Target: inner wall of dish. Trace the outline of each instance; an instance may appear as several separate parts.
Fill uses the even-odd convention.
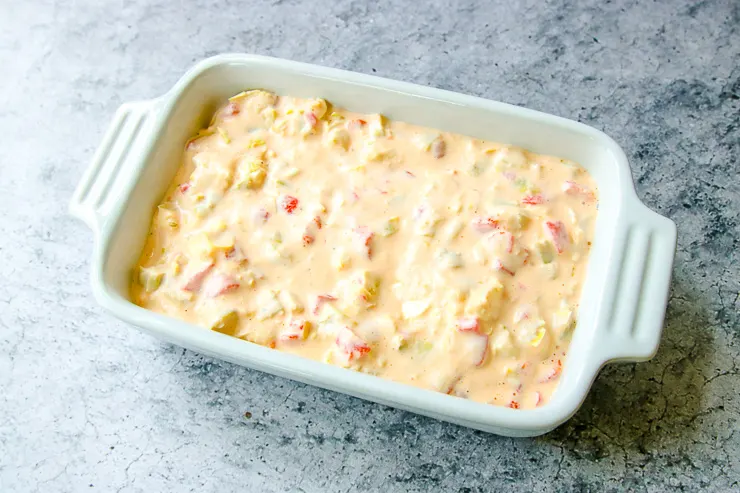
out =
[[[619,183],[618,163],[604,142],[582,127],[548,122],[548,116],[523,114],[517,109],[485,102],[483,108],[449,101],[419,96],[355,82],[347,82],[305,73],[289,67],[270,65],[261,68],[262,61],[245,64],[218,65],[207,69],[187,84],[178,98],[166,101],[160,111],[166,112],[160,128],[154,130],[154,144],[110,241],[104,274],[108,286],[114,287],[120,297],[128,300],[131,268],[136,264],[147,234],[153,213],[179,167],[185,142],[199,129],[207,126],[214,111],[227,98],[245,89],[260,88],[281,94],[302,97],[320,97],[353,111],[368,113],[381,113],[393,119],[488,140],[517,145],[536,152],[571,159],[585,167],[598,183],[600,200],[595,236],[578,316],[579,323],[572,342],[560,387],[571,385],[568,381],[585,376],[581,371],[567,371],[572,359],[585,360],[577,348],[590,348],[594,342],[596,314],[602,301],[602,289],[612,250],[614,227],[618,213],[620,187],[632,185]]]

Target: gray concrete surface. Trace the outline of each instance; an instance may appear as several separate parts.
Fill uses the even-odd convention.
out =
[[[727,491],[740,489],[739,267],[740,211],[740,4],[737,0],[645,1],[402,2],[349,0],[222,2],[0,0],[0,492],[141,491],[353,492],[358,491]],[[67,202],[115,108],[122,102],[161,95],[193,62],[216,53],[235,51],[260,53],[380,75],[510,102],[582,121],[607,132],[623,145],[631,160],[639,195],[649,206],[679,223],[679,246],[662,347],[653,362],[606,367],[584,406],[569,423],[541,439],[506,439],[450,425],[244,369],[157,342],[103,313],[93,302],[87,280],[92,238],[87,228],[67,215]]]

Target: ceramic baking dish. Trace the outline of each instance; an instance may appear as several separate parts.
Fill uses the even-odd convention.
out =
[[[601,132],[580,123],[514,106],[441,90],[356,73],[259,56],[232,54],[212,57],[196,65],[164,97],[121,105],[71,200],[70,212],[87,223],[94,233],[95,244],[91,268],[92,289],[98,302],[112,314],[159,338],[205,354],[259,370],[481,430],[509,436],[533,436],[547,432],[567,420],[580,406],[601,366],[612,361],[645,361],[653,356],[659,345],[675,250],[676,229],[672,221],[649,210],[636,197],[626,156],[614,141]],[[593,244],[575,330],[558,389],[549,404],[533,410],[518,410],[484,404],[400,384],[284,353],[214,332],[142,308],[129,301],[130,274],[144,245],[152,214],[179,166],[184,143],[208,122],[215,108],[227,98],[247,88],[261,88],[287,95],[325,98],[354,112],[386,114],[389,118],[475,137],[521,146],[535,152],[571,159],[586,167],[599,185],[600,203]]]

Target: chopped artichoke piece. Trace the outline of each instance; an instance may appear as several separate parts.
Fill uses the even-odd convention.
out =
[[[482,320],[491,320],[496,318],[499,313],[503,299],[504,287],[498,280],[492,279],[487,284],[478,286],[471,291],[468,299],[467,310],[471,315],[479,316]]]
[[[194,207],[194,210],[197,216],[202,218],[206,216],[210,211],[214,209],[216,205],[222,198],[221,194],[214,193],[209,191],[207,194],[199,194],[195,196],[196,203]]]
[[[231,310],[218,318],[210,327],[210,331],[211,330],[230,335],[234,335],[236,328],[238,327],[239,317],[238,313],[234,310]]]
[[[266,124],[268,125],[272,125],[275,121],[277,117],[277,112],[273,107],[269,107],[262,110],[261,114],[264,119]]]
[[[252,149],[266,145],[265,140],[261,138],[251,138],[247,144],[247,148]]]
[[[229,135],[226,130],[220,127],[216,127],[219,134],[222,139],[226,144],[230,144],[231,143],[231,139]]]
[[[258,304],[259,308],[257,314],[257,318],[262,321],[270,318],[280,313],[284,312],[284,308],[277,297],[275,292],[267,290],[259,294]]]
[[[549,241],[538,241],[535,246],[542,260],[543,264],[549,264],[553,261],[555,257],[555,253],[554,249],[552,245]]]
[[[539,318],[530,318],[520,321],[514,330],[517,340],[520,344],[522,346],[528,345],[534,347],[538,347],[547,333],[545,325],[545,321]]]
[[[473,164],[469,170],[469,174],[474,177],[477,177],[483,174],[486,170],[490,162],[486,160],[476,160]]]
[[[375,140],[370,140],[365,143],[362,155],[362,163],[382,162],[395,156],[395,151],[392,149],[382,149],[377,147]]]
[[[451,242],[455,240],[459,236],[463,229],[465,224],[459,217],[454,217],[450,222],[445,231],[444,238],[447,242]]]
[[[433,144],[437,139],[442,137],[439,133],[423,133],[415,136],[414,140],[416,145],[423,151],[430,151]]]
[[[348,252],[344,249],[339,249],[337,250],[332,259],[332,263],[335,269],[340,271],[348,268],[351,264],[351,258]]]
[[[340,114],[336,112],[332,112],[329,116],[328,118],[329,126],[331,127],[337,125],[339,125],[343,123],[345,119],[345,117]]]
[[[391,348],[400,351],[407,349],[409,346],[409,336],[402,334],[397,334],[392,337],[391,342]]]
[[[139,283],[144,289],[148,293],[155,291],[159,288],[164,277],[164,273],[155,269],[154,267],[144,268],[146,267],[141,267],[139,273],[138,279]]]
[[[157,215],[158,221],[163,224],[170,228],[174,229],[179,226],[178,214],[174,207],[171,203],[165,203],[158,206]]]
[[[284,307],[290,312],[295,313],[299,313],[303,311],[304,307],[296,295],[291,292],[285,291],[280,292],[280,298]]]
[[[494,154],[493,163],[496,170],[501,171],[512,168],[517,169],[521,169],[527,165],[528,160],[525,154],[520,150],[513,148],[504,148],[497,150]]]
[[[459,268],[463,266],[463,261],[461,253],[443,249],[438,255],[438,260],[441,266],[448,269],[452,269]]]
[[[534,337],[530,340],[529,344],[534,347],[536,347],[540,344],[546,333],[546,329],[545,330],[544,326],[538,328],[536,333]]]
[[[288,179],[293,178],[298,175],[299,175],[301,171],[299,168],[295,167],[289,167],[285,172],[283,176]]]
[[[339,324],[340,323],[350,321],[350,317],[345,313],[337,308],[333,303],[325,303],[321,305],[319,316],[319,321],[326,324],[333,323]]]
[[[237,274],[237,279],[244,285],[250,288],[256,286],[257,276],[253,271],[249,270]]]
[[[377,297],[380,285],[380,281],[378,278],[367,271],[363,271],[355,280],[358,286],[359,291],[359,295],[363,300],[369,304],[373,303]]]
[[[235,237],[231,234],[225,234],[227,235],[222,235],[211,242],[213,250],[217,252],[228,252],[232,250],[235,246]]]
[[[188,239],[187,246],[188,251],[192,254],[191,256],[196,258],[211,257],[215,252],[215,248],[213,244],[205,233],[201,233],[193,236]]]
[[[432,209],[428,207],[422,210],[416,222],[416,230],[417,234],[430,237],[434,237],[437,229],[443,218]]]
[[[567,332],[572,329],[575,325],[575,320],[574,316],[573,311],[566,306],[563,306],[556,311],[553,315],[552,325],[554,329],[558,334],[562,334]]]
[[[228,99],[232,102],[245,99],[248,100],[248,104],[253,105],[259,111],[272,106],[277,102],[277,96],[270,92],[259,89],[244,91]]]
[[[369,131],[370,135],[376,137],[385,136],[387,132],[387,124],[388,120],[383,114],[379,114],[375,116],[370,118],[369,125]]]
[[[381,230],[380,234],[385,237],[391,236],[397,232],[399,228],[400,222],[399,217],[392,217],[386,222]]]
[[[200,196],[205,197],[205,194],[215,197],[228,188],[232,180],[232,167],[226,163],[215,161],[203,161],[203,164],[197,165],[191,174],[188,181],[196,199]]]
[[[405,319],[412,319],[420,316],[426,312],[429,308],[431,303],[429,299],[424,299],[426,300],[410,301],[403,302],[402,307],[402,314]]]
[[[415,344],[415,349],[419,352],[427,352],[433,349],[434,346],[432,342],[428,341],[418,341],[416,345]]]
[[[186,291],[179,289],[175,289],[171,290],[167,290],[165,294],[171,299],[177,302],[190,302],[194,297],[194,293]]]
[[[177,253],[173,259],[170,263],[168,267],[168,272],[172,275],[176,275],[180,274],[185,266],[187,265],[188,261],[187,257],[181,253]]]
[[[238,189],[259,189],[264,183],[267,172],[267,167],[264,161],[260,159],[243,158],[239,163],[236,176],[234,182],[233,188]]]
[[[322,119],[325,115],[327,111],[328,107],[327,101],[323,99],[317,99],[311,102],[309,109],[313,113],[318,120]]]
[[[330,144],[340,147],[345,150],[349,148],[351,141],[351,137],[348,131],[344,127],[337,126],[328,132],[327,137]]]
[[[507,330],[505,326],[500,326],[496,333],[492,337],[491,349],[497,354],[506,354],[511,351],[514,347],[509,331]]]
[[[506,218],[506,222],[509,230],[514,231],[520,231],[526,228],[530,221],[530,217],[525,214],[519,213],[515,213]]]

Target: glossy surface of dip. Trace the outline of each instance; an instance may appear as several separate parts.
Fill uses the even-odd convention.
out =
[[[327,101],[279,97],[263,91],[249,91],[236,96],[217,111],[210,126],[187,144],[181,167],[154,216],[151,232],[132,283],[132,299],[141,306],[269,347],[405,383],[479,401],[518,408],[532,408],[548,402],[557,384],[573,329],[597,210],[596,186],[586,171],[574,163],[506,146],[334,108]]]

